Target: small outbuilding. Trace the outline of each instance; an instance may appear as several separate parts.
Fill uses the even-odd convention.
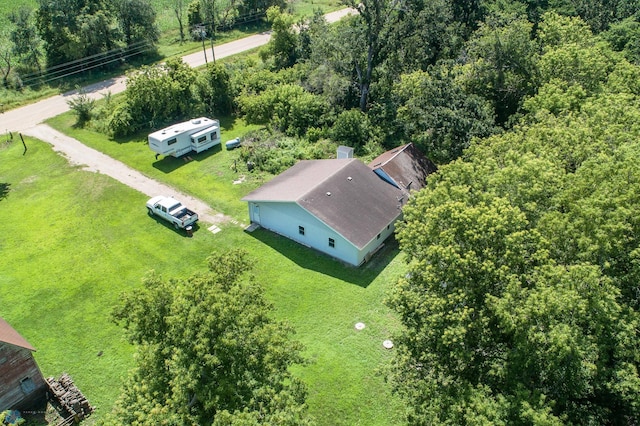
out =
[[[243,198],[248,203],[251,222],[348,263],[357,266],[366,261],[394,231],[394,223],[402,216],[402,205],[407,199],[402,190],[384,181],[360,160],[352,158],[320,160],[303,160]]]
[[[26,409],[41,401],[45,395],[47,385],[33,356],[35,348],[2,318],[0,318],[0,411],[11,409]]]

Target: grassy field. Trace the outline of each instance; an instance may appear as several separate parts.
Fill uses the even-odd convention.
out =
[[[275,307],[275,315],[291,322],[310,362],[294,370],[309,386],[309,408],[321,425],[399,425],[403,407],[390,392],[380,373],[392,354],[380,345],[397,328],[397,322],[382,300],[395,279],[404,272],[397,246],[392,242],[368,264],[361,268],[349,267],[265,230],[247,234],[239,225],[227,224],[215,235],[200,227],[191,239],[148,217],[144,208],[145,196],[107,177],[72,168],[45,143],[29,139],[26,156],[20,143],[0,143],[0,214],[3,227],[0,239],[0,313],[37,348],[36,358],[45,376],[69,372],[98,410],[94,421],[110,408],[117,395],[120,380],[132,364],[132,349],[122,338],[121,330],[109,321],[109,314],[122,290],[134,290],[147,272],[153,269],[166,277],[184,277],[203,268],[206,257],[214,251],[244,246],[254,261],[255,273]],[[156,178],[188,191],[242,222],[248,221],[246,206],[238,199],[268,177],[247,175],[243,183],[234,185],[242,173],[233,171],[234,151],[218,150],[189,162],[156,160],[142,141],[117,143],[77,128],[69,133]],[[225,141],[247,128],[242,123],[223,123]],[[54,124],[63,129],[72,119],[69,115],[56,118]],[[368,326],[360,332],[353,327],[360,320]]]

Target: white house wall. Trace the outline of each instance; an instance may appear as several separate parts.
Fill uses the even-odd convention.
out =
[[[249,202],[249,209],[251,222],[255,222],[265,228],[287,237],[299,243],[310,247],[346,262],[357,266],[363,261],[365,252],[361,252],[352,244],[297,204],[293,202]],[[334,240],[334,247],[329,247],[329,237]],[[304,229],[304,235],[300,234],[299,229],[301,225]]]
[[[380,244],[381,244],[390,236],[394,233],[395,229],[395,222],[390,224],[384,229],[380,231],[379,237],[377,236],[372,240],[360,251],[359,256],[359,264],[366,260],[368,255],[373,254]],[[400,220],[401,216],[397,219]]]

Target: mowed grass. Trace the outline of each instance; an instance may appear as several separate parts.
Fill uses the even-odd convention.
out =
[[[309,409],[320,425],[391,425],[401,423],[402,405],[392,394],[381,373],[393,353],[381,346],[397,327],[397,321],[382,300],[404,268],[396,245],[392,241],[368,264],[355,269],[262,229],[249,235],[238,225],[227,223],[218,234],[209,233],[203,224],[190,239],[147,216],[143,205],[147,197],[105,176],[71,167],[46,144],[29,138],[26,156],[20,143],[0,144],[0,184],[7,196],[0,195],[0,257],[0,314],[37,348],[35,356],[45,376],[69,372],[97,409],[93,422],[108,412],[117,396],[121,379],[132,365],[133,348],[122,338],[122,331],[108,317],[121,291],[136,291],[147,271],[154,270],[167,278],[183,278],[204,268],[206,258],[213,252],[243,246],[254,260],[254,273],[274,305],[276,316],[289,322],[298,333],[294,336],[304,344],[308,364],[293,369],[309,386]],[[218,206],[233,206],[231,198],[251,188],[228,182],[232,152],[219,151],[204,158],[163,171],[152,165],[155,160],[149,151],[143,156],[151,165],[145,170],[201,198],[220,198],[228,188],[236,192]],[[134,163],[143,161],[135,142],[126,144],[131,154],[122,156]],[[361,320],[367,327],[357,332],[353,325]],[[206,196],[209,190],[217,193]]]

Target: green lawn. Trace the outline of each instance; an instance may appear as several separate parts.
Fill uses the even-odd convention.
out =
[[[45,376],[69,372],[98,410],[92,419],[99,419],[111,406],[118,393],[120,379],[132,364],[132,348],[123,340],[121,330],[109,321],[109,314],[121,291],[136,289],[145,273],[153,269],[167,277],[184,277],[205,267],[205,259],[212,251],[244,246],[254,260],[255,274],[263,284],[279,318],[287,319],[297,331],[296,338],[304,343],[309,364],[294,370],[308,384],[310,409],[320,425],[399,425],[403,406],[391,394],[380,373],[392,354],[380,345],[398,325],[382,299],[404,269],[396,244],[390,243],[368,265],[354,269],[264,230],[246,234],[239,225],[223,224],[222,231],[214,235],[201,226],[190,239],[147,216],[144,208],[145,196],[105,176],[70,167],[44,143],[27,138],[28,150],[25,156],[20,142],[0,143],[0,221],[3,225],[0,235],[0,313],[38,349],[35,356]],[[143,173],[180,187],[242,221],[248,221],[245,204],[237,200],[267,177],[248,176],[244,184],[232,184],[237,174],[232,169],[235,151],[219,150],[188,163],[176,159],[158,165],[143,141],[116,143],[85,131],[74,130],[70,133],[140,169]],[[243,123],[226,123],[223,130],[224,141],[236,136]],[[353,328],[358,320],[368,325],[360,332]],[[70,117],[56,118],[59,125]]]

